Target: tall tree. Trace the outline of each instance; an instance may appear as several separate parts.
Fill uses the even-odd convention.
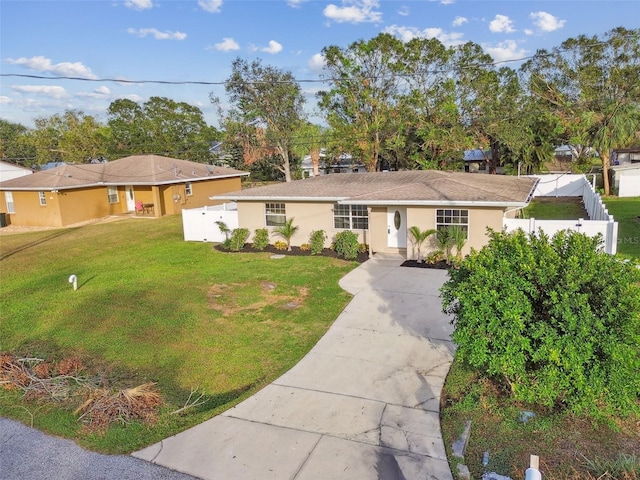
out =
[[[28,143],[27,138],[29,130],[22,124],[10,122],[0,118],[0,158],[13,163],[18,163],[24,166],[31,166],[35,158],[35,149]]]
[[[405,151],[411,162],[406,165],[416,164],[421,168],[447,168],[451,159],[456,157],[458,152],[466,147],[464,132],[459,120],[459,111],[455,95],[455,83],[451,74],[454,49],[445,47],[438,39],[414,38],[405,45],[405,50],[402,75],[403,84],[403,98],[402,119],[398,127],[403,134],[398,140],[404,143]]]
[[[107,152],[107,143],[108,133],[104,126],[93,117],[76,110],[69,110],[64,113],[35,119],[35,128],[28,133],[28,142],[35,149],[36,164],[43,164],[53,161],[64,161],[70,163],[84,163],[105,156]]]
[[[216,129],[207,125],[202,112],[199,108],[184,102],[179,102],[163,97],[152,97],[141,105],[125,98],[113,101],[108,110],[108,124],[111,129],[112,137],[111,145],[113,154],[117,156],[140,154],[159,154],[193,161],[206,162],[211,159],[210,146],[220,136]]]
[[[304,120],[304,99],[300,86],[291,73],[272,66],[263,66],[260,60],[250,62],[237,58],[232,65],[232,72],[226,83],[226,89],[231,107],[226,113],[222,111],[220,99],[211,95],[211,101],[219,106],[221,123],[225,130],[225,141],[231,145],[242,145],[245,162],[249,164],[270,157],[278,159],[274,166],[283,174],[286,182],[292,180],[290,154],[293,136]]]
[[[292,145],[292,150],[294,154],[301,158],[308,154],[311,158],[313,169],[313,175],[316,176],[319,174],[319,168],[322,150],[327,144],[329,140],[329,134],[326,128],[309,122],[303,122],[294,135],[294,139]]]
[[[528,88],[549,111],[553,112],[565,130],[565,136],[571,144],[591,148],[597,151],[601,161],[605,195],[610,194],[609,175],[610,153],[612,149],[629,146],[640,129],[640,39],[640,29],[632,30],[618,27],[600,36],[570,38],[551,51],[541,50],[521,68],[528,78]]]
[[[400,87],[398,73],[402,67],[401,59],[404,48],[401,41],[389,34],[381,34],[368,41],[358,40],[346,48],[335,46],[325,47],[322,52],[325,59],[326,78],[331,81],[331,90],[318,92],[319,105],[334,132],[338,147],[360,159],[369,172],[380,168],[380,160],[385,152],[385,144],[395,141],[400,133],[398,126],[402,117],[398,110]]]

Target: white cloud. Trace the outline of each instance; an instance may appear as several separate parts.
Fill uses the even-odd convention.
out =
[[[439,28],[427,28],[420,30],[415,27],[411,27],[392,25],[384,29],[383,32],[396,36],[404,42],[407,42],[414,38],[435,38],[447,46],[457,45],[463,43],[463,34],[458,32],[452,32],[448,33]]]
[[[452,23],[453,26],[456,27],[463,25],[464,23],[468,23],[468,19],[465,17],[460,16],[456,16],[453,22]]]
[[[162,32],[154,28],[144,28],[138,29],[130,28],[126,31],[130,34],[135,35],[144,38],[149,35],[153,36],[157,40],[183,40],[187,37],[186,33],[178,32],[180,31],[172,32],[168,31]]]
[[[275,54],[280,52],[283,48],[281,44],[274,40],[270,40],[268,46],[266,47],[260,47],[252,45],[249,50],[255,51],[259,51],[271,54]]]
[[[34,57],[28,58],[23,57],[16,59],[6,59],[6,62],[14,65],[21,65],[31,70],[42,72],[48,72],[63,76],[71,76],[92,79],[98,78],[92,73],[91,69],[85,66],[80,62],[62,62],[57,64],[53,64],[50,59],[43,56],[38,56]]]
[[[373,23],[382,21],[382,12],[374,10],[380,6],[378,0],[342,0],[342,6],[331,4],[327,5],[323,11],[324,16],[338,23]]]
[[[223,4],[223,0],[198,0],[198,5],[205,11],[211,13],[219,13]]]
[[[534,34],[534,31],[530,29],[524,29],[524,33],[529,36]]]
[[[299,8],[301,4],[306,2],[308,0],[288,0],[287,3],[287,5],[293,8]]]
[[[103,99],[107,98],[112,94],[109,88],[105,86],[101,86],[97,88],[92,92],[88,93],[89,92],[81,92],[76,95],[79,97],[99,99]]]
[[[445,5],[453,4],[455,0],[441,0],[440,4]]]
[[[565,20],[561,20],[554,16],[548,13],[543,11],[537,12],[531,12],[530,17],[533,21],[534,25],[544,32],[551,32],[563,28],[566,22]]]
[[[409,7],[405,6],[402,6],[398,11],[397,13],[402,16],[407,16],[410,14],[410,10]]]
[[[11,87],[15,91],[32,95],[41,95],[57,99],[62,99],[69,97],[66,91],[63,87],[57,86],[48,86],[26,85],[15,85]]]
[[[512,20],[508,16],[497,14],[494,19],[490,22],[489,27],[490,31],[496,33],[508,33],[515,32]]]
[[[493,45],[484,44],[483,49],[493,58],[495,62],[501,62],[520,59],[524,58],[528,53],[526,50],[519,47],[516,41],[512,40],[507,40]]]
[[[0,96],[0,104],[9,104],[13,103],[13,101],[10,97],[4,96]]]
[[[324,69],[326,62],[325,57],[319,53],[314,54],[309,60],[307,64],[310,70],[315,73],[321,73]]]
[[[228,37],[224,37],[222,42],[217,43],[212,47],[207,47],[208,50],[212,48],[219,51],[233,51],[241,49],[239,45],[234,39]]]
[[[125,0],[124,5],[128,8],[130,8],[136,10],[141,10],[150,9],[154,7],[152,0]]]

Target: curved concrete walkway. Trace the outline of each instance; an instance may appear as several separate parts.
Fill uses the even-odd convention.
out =
[[[357,479],[453,479],[446,458],[439,422],[440,393],[453,356],[449,318],[442,314],[438,290],[447,277],[446,271],[398,267],[401,259],[374,257],[345,276],[339,284],[355,296],[315,347],[291,370],[256,394],[230,410],[197,426],[133,454],[138,458],[204,479],[264,480]]]

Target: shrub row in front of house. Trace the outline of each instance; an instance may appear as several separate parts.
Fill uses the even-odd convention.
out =
[[[359,242],[358,235],[352,231],[346,230],[336,234],[334,241],[330,246],[337,254],[349,260],[357,258],[359,253],[368,253],[368,245]],[[238,228],[225,232],[227,235],[226,241],[222,242],[222,246],[227,249],[233,251],[239,251],[243,249],[249,240],[250,232],[248,228]],[[313,255],[321,254],[325,247],[326,241],[328,237],[324,230],[315,230],[310,233],[308,242],[300,245],[300,249],[304,251],[308,251]],[[268,228],[259,228],[254,231],[252,242],[252,248],[261,251],[265,249],[270,243],[270,234]],[[290,249],[289,243],[281,240],[278,240],[273,243],[274,248],[284,251]]]

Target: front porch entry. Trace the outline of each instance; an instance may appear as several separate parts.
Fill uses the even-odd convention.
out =
[[[406,223],[407,219],[407,212],[406,207],[398,207],[387,207],[387,218],[388,240],[387,246],[391,248],[398,248],[402,249],[407,247],[407,227]]]

